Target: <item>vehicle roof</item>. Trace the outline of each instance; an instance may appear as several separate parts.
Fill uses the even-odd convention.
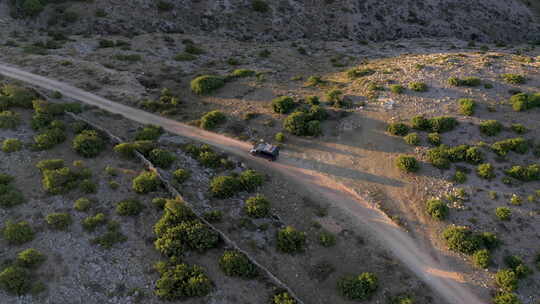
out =
[[[255,146],[255,149],[259,151],[263,151],[269,153],[273,153],[279,149],[278,147],[267,143],[260,143]]]

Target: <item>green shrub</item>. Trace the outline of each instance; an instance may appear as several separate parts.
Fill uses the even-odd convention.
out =
[[[322,134],[322,130],[321,128],[320,121],[316,120],[311,120],[307,122],[305,134],[311,136],[318,136]]]
[[[250,77],[255,75],[256,73],[255,71],[246,69],[237,69],[233,71],[231,75],[234,77],[240,78],[245,77]]]
[[[167,229],[154,243],[156,249],[166,256],[171,257],[181,257],[187,250],[195,250],[202,253],[209,249],[216,247],[219,240],[219,235],[198,220],[193,220],[191,221],[184,221],[173,227]]]
[[[67,230],[70,225],[71,225],[72,221],[72,219],[69,213],[52,213],[48,215],[47,215],[45,219],[47,223],[52,229],[61,230]]]
[[[34,148],[38,150],[46,150],[51,148],[65,141],[66,140],[66,136],[63,130],[58,128],[51,128],[53,129],[48,129],[40,133],[34,137]]]
[[[397,84],[393,84],[395,85],[391,85],[390,88],[391,92],[397,94],[401,94],[405,91],[405,87],[402,87],[404,86]]]
[[[15,129],[21,123],[21,119],[19,114],[15,112],[9,111],[4,111],[0,112],[0,128],[5,129]]]
[[[55,195],[65,193],[77,187],[77,176],[70,168],[64,167],[59,169],[49,170],[44,170],[42,173],[42,184],[43,188],[47,193]]]
[[[155,149],[149,152],[148,158],[155,166],[166,169],[170,167],[174,162],[176,160],[176,156],[172,153],[168,151],[161,149]]]
[[[417,146],[420,144],[420,136],[416,133],[410,133],[404,137],[405,142],[410,145]]]
[[[430,127],[432,132],[442,133],[452,131],[458,124],[457,120],[455,118],[446,116],[440,116],[438,117],[434,117],[429,120]]]
[[[475,147],[469,147],[465,152],[465,160],[469,163],[474,164],[478,164],[482,162],[485,158],[484,154],[479,148]]]
[[[159,138],[164,132],[163,128],[160,126],[151,125],[147,125],[141,129],[139,129],[135,135],[135,140],[138,141],[153,141],[159,139]]]
[[[107,220],[106,219],[105,215],[103,213],[99,213],[93,216],[89,216],[84,219],[82,223],[83,228],[87,231],[91,232],[95,231],[98,226],[101,226],[105,224]]]
[[[91,157],[96,157],[105,147],[105,143],[103,139],[99,135],[96,131],[92,130],[84,130],[74,138],[72,147],[78,154],[84,157],[90,158]]]
[[[168,199],[159,197],[157,198],[152,199],[152,205],[156,207],[158,209],[164,209],[164,207]]]
[[[426,131],[431,129],[431,125],[430,120],[426,119],[423,115],[416,115],[418,116],[414,116],[411,120],[411,125],[413,129],[421,130]]]
[[[494,120],[487,120],[489,121],[484,121],[479,125],[480,131],[483,134],[489,136],[495,136],[499,134],[502,130],[502,126],[498,121]]]
[[[287,253],[296,253],[303,252],[306,240],[306,236],[305,233],[297,230],[293,226],[288,226],[277,231],[277,249],[282,252]]]
[[[151,192],[157,191],[161,183],[160,179],[156,173],[149,171],[145,171],[147,172],[143,172],[133,179],[132,184],[132,189],[137,193],[141,194],[145,194]]]
[[[31,248],[29,248],[18,253],[16,261],[16,264],[22,267],[29,268],[35,268],[39,266],[46,260],[46,256],[39,251],[35,249]]]
[[[336,243],[336,239],[335,235],[327,231],[324,231],[320,232],[318,237],[319,241],[320,244],[324,247],[331,247],[335,245]]]
[[[483,240],[476,235],[469,229],[465,227],[455,226],[449,226],[443,231],[442,236],[450,250],[466,254],[471,254],[480,249]]]
[[[135,156],[135,151],[137,151],[145,155],[146,155],[157,146],[154,142],[147,140],[140,140],[142,141],[137,141],[129,143],[123,143],[116,145],[113,149],[115,152],[126,158],[131,158]]]
[[[291,112],[295,106],[294,99],[288,96],[282,96],[272,100],[272,107],[275,113],[286,114]]]
[[[225,85],[225,81],[222,77],[210,75],[204,75],[196,78],[191,81],[191,90],[196,94],[201,95],[205,94],[209,94]]]
[[[91,239],[91,244],[97,244],[106,249],[112,248],[115,244],[120,243],[127,241],[127,237],[121,233],[120,228],[120,224],[114,221],[110,221],[107,225],[107,231],[103,234],[95,238]]]
[[[523,93],[519,93],[514,95],[510,98],[510,103],[515,111],[525,111],[532,107],[529,103],[529,97],[527,94]]]
[[[398,157],[397,157],[395,162],[397,167],[401,170],[405,172],[416,172],[420,169],[419,165],[417,161],[414,157],[410,156],[402,155]]]
[[[176,183],[181,184],[183,183],[189,179],[191,175],[190,171],[189,171],[185,169],[178,169],[173,172],[173,178]]]
[[[23,267],[15,266],[9,266],[0,272],[0,288],[11,294],[18,295],[23,295],[27,293],[31,290],[32,286],[32,277],[29,271]]]
[[[442,143],[442,141],[441,137],[439,133],[429,133],[428,136],[428,141],[431,145],[438,146]]]
[[[328,118],[328,114],[325,109],[319,106],[315,105],[313,106],[311,106],[309,110],[309,120],[322,121],[326,120]]]
[[[203,151],[198,155],[197,159],[201,165],[211,168],[216,168],[220,167],[221,163],[221,156],[216,153],[212,151]]]
[[[523,154],[527,152],[529,148],[529,144],[524,138],[519,137],[517,138],[513,138],[500,141],[496,142],[491,145],[491,149],[500,156],[504,156],[508,154],[508,152],[513,151],[520,154]]]
[[[505,74],[501,75],[504,80],[505,81],[510,84],[518,85],[519,84],[524,84],[526,81],[525,77],[521,75],[508,73],[509,74]]]
[[[264,176],[254,170],[250,169],[249,169],[242,172],[239,177],[239,181],[242,187],[245,191],[250,192],[254,191],[263,184],[264,180]]]
[[[309,115],[303,112],[295,112],[290,115],[284,120],[284,126],[283,124],[284,129],[288,131],[292,134],[300,136],[305,135],[307,135],[308,131],[307,130],[307,126],[309,119]]]
[[[136,199],[127,199],[120,202],[116,205],[116,211],[118,215],[125,216],[135,216],[140,214],[144,208],[144,205],[141,203]]]
[[[357,301],[363,301],[368,299],[377,291],[378,287],[378,280],[374,273],[365,272],[357,276],[346,276],[340,279],[337,284],[339,292],[346,298],[350,300]]]
[[[281,143],[285,141],[285,135],[281,132],[279,132],[275,134],[275,139],[276,141]]]
[[[237,251],[226,250],[219,260],[219,265],[222,270],[226,275],[234,277],[251,278],[255,277],[257,274],[257,269],[255,265],[243,254]]]
[[[474,100],[466,98],[462,99],[459,99],[458,101],[459,107],[459,111],[462,115],[471,116],[474,114],[474,110],[476,106],[476,104]]]
[[[252,0],[252,9],[257,12],[264,13],[269,11],[270,9],[269,5],[264,1],[262,0]]]
[[[453,178],[451,179],[455,182],[461,184],[465,183],[467,180],[467,174],[465,172],[458,170],[457,170]]]
[[[513,293],[503,292],[496,295],[493,299],[493,304],[522,304],[522,301],[520,301],[517,295]]]
[[[185,264],[175,264],[162,267],[156,267],[160,273],[161,277],[156,281],[155,293],[160,299],[169,301],[182,300],[191,297],[201,297],[207,295],[211,291],[213,284],[202,268],[196,265],[192,266]]]
[[[440,169],[448,169],[450,166],[448,147],[444,145],[440,145],[440,146],[435,148],[429,149],[427,154],[429,162],[434,166]]]
[[[96,193],[97,191],[98,185],[95,183],[90,179],[84,179],[79,183],[79,187],[82,192],[87,194]]]
[[[2,151],[8,153],[14,152],[18,151],[22,149],[22,143],[20,140],[12,138],[8,138],[10,139],[5,139],[2,144]]]
[[[393,135],[400,136],[406,136],[409,131],[409,127],[406,125],[402,123],[390,123],[387,128],[387,132]]]
[[[216,128],[219,125],[225,122],[226,120],[226,116],[222,112],[215,110],[207,113],[201,117],[200,123],[200,127],[207,130],[211,130]]]
[[[540,165],[536,164],[533,164],[526,167],[524,166],[514,166],[508,170],[507,169],[506,174],[512,177],[524,182],[540,180]]]
[[[41,170],[39,171],[51,170],[60,169],[64,167],[64,160],[62,159],[46,159],[48,160],[43,160],[38,162],[36,165],[37,168]]]
[[[421,82],[413,82],[409,83],[409,89],[413,91],[420,92],[426,92],[428,89],[427,85],[425,83]]]
[[[240,181],[234,177],[228,176],[217,176],[212,179],[210,185],[210,191],[212,195],[218,198],[229,198],[233,196],[240,190],[241,186]]]
[[[91,200],[90,200],[86,198],[78,198],[74,203],[74,209],[77,211],[81,212],[85,212],[89,210],[92,204]]]
[[[309,77],[306,82],[306,86],[316,86],[321,85],[325,83],[325,81],[319,76],[314,75]]]
[[[7,99],[8,106],[12,106],[16,107],[25,108],[27,109],[32,108],[32,101],[36,99],[37,96],[33,90],[9,84],[4,84],[0,89],[0,96],[3,95],[8,98]]]
[[[512,124],[510,128],[511,128],[512,131],[518,134],[523,134],[528,132],[528,129],[522,124]]]
[[[461,79],[460,79],[456,77],[451,77],[448,79],[448,83],[453,86],[466,86],[473,87],[478,86],[481,84],[481,80],[479,78],[475,77],[468,77]]]
[[[504,261],[507,266],[514,271],[518,278],[519,279],[524,278],[533,272],[532,271],[527,265],[525,265],[521,257],[514,255],[509,255],[511,256],[506,256],[504,257]]]
[[[491,164],[487,163],[486,163],[478,165],[476,172],[477,171],[478,176],[484,179],[491,179],[495,177],[494,168]]]
[[[270,202],[264,196],[259,194],[259,195],[254,196],[247,199],[245,205],[244,209],[247,214],[252,217],[257,218],[263,218],[269,216],[270,212]]]
[[[477,250],[473,255],[473,261],[476,266],[483,269],[488,268],[491,263],[491,257],[490,252],[486,249],[480,249],[482,250]]]
[[[343,99],[342,97],[343,93],[341,90],[333,89],[331,90],[330,90],[325,93],[325,97],[327,101],[328,102],[334,106],[339,108],[343,106]]]
[[[495,276],[495,281],[497,286],[502,290],[506,292],[510,292],[516,290],[518,286],[518,277],[516,273],[512,270],[510,269],[505,269],[498,271]]]
[[[16,222],[7,221],[2,230],[2,234],[4,238],[9,244],[20,245],[33,240],[35,235],[34,231],[31,227],[28,222],[24,221]]]
[[[431,216],[434,218],[439,220],[443,220],[447,218],[449,211],[449,209],[447,205],[442,201],[438,199],[431,199],[427,201],[426,206],[426,212]]]
[[[352,79],[362,77],[371,75],[375,73],[376,71],[372,69],[368,68],[354,68],[347,71],[347,76]]]

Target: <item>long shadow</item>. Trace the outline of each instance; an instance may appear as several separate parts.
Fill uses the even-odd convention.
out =
[[[395,187],[401,187],[405,185],[403,182],[394,179],[368,173],[350,168],[342,167],[326,163],[311,159],[300,159],[287,156],[287,159],[283,159],[281,162],[289,166],[300,168],[306,168],[327,175],[359,181],[363,181]],[[300,166],[299,163],[308,164],[305,166]]]

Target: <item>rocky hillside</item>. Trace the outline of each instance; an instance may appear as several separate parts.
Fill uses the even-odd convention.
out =
[[[36,8],[30,15],[22,18],[21,22],[36,28],[56,28],[74,32],[93,34],[137,34],[156,31],[197,34],[208,33],[244,40],[276,41],[303,38],[330,40],[351,39],[360,41],[426,37],[453,37],[467,40],[490,41],[519,41],[540,39],[540,26],[535,21],[532,4],[518,0],[400,0],[304,0],[176,0],[136,0],[130,1],[108,0],[98,0],[89,2],[53,1],[43,5],[44,9]],[[19,5],[18,13],[20,18],[22,4],[29,1],[15,0]]]

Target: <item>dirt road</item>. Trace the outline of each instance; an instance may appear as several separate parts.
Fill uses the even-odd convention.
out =
[[[103,98],[64,83],[26,72],[0,63],[0,74],[49,90],[61,92],[65,96],[103,109],[110,112],[120,114],[139,123],[159,125],[169,132],[217,147],[229,153],[248,159],[252,162],[269,170],[275,170],[282,175],[289,178],[314,196],[325,201],[355,217],[365,230],[373,233],[391,253],[428,285],[436,291],[446,302],[454,304],[484,304],[489,303],[477,297],[462,280],[460,275],[436,260],[402,229],[394,224],[388,217],[365,201],[355,192],[325,176],[313,171],[298,167],[296,161],[284,153],[278,162],[271,163],[264,160],[251,157],[247,152],[251,144],[206,131],[172,120],[121,104]]]

